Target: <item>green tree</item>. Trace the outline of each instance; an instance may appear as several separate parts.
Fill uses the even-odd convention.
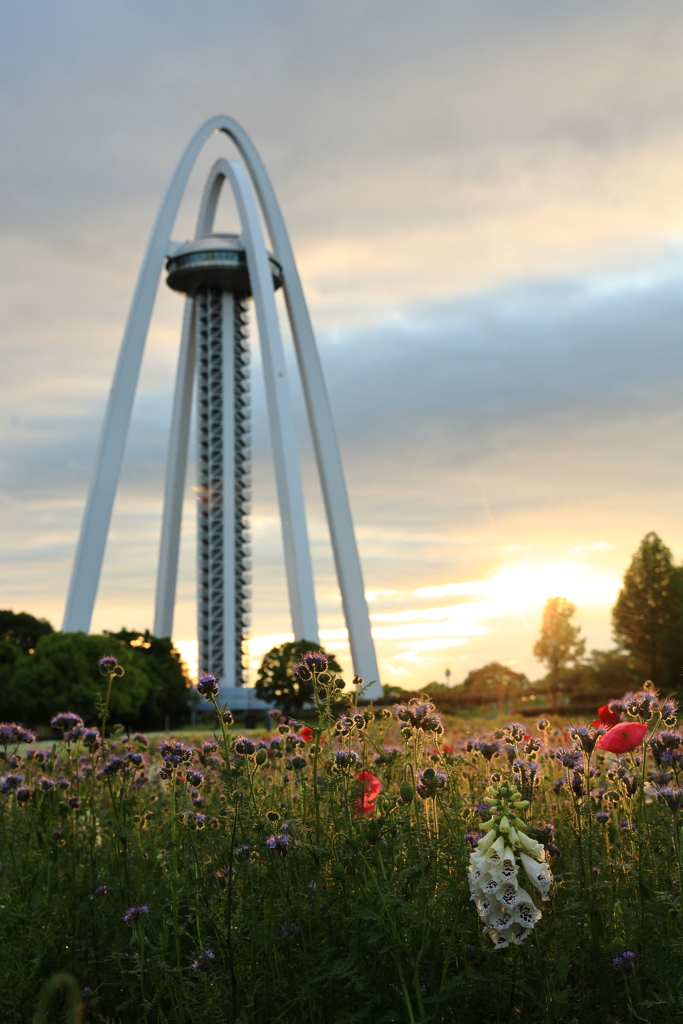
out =
[[[324,651],[320,645],[305,640],[281,644],[271,649],[264,657],[257,676],[256,687],[257,696],[262,700],[282,705],[283,709],[302,708],[304,704],[311,701],[313,696],[313,684],[311,680],[303,680],[294,674],[293,667],[307,651]],[[332,655],[327,654],[330,672],[341,673],[340,667]]]
[[[114,680],[110,700],[111,722],[134,725],[151,687],[150,679],[133,657],[133,652],[114,638],[106,636],[54,632],[43,636],[37,642],[34,654],[17,661],[8,694],[9,714],[20,721],[32,724],[46,723],[52,715],[62,711],[72,711],[92,720],[97,718],[96,706],[105,689],[106,681],[99,671],[97,662],[105,655],[114,655],[124,669],[124,675]]]
[[[45,619],[39,619],[26,612],[15,613],[10,610],[0,610],[0,639],[18,646],[26,653],[32,653],[36,646],[40,637],[54,632],[52,625]]]
[[[155,637],[147,630],[142,633],[123,628],[115,633],[107,631],[105,635],[114,637],[130,650],[134,664],[140,668],[149,680],[150,686],[144,701],[138,712],[136,727],[146,729],[163,729],[166,716],[172,728],[190,721],[190,710],[189,701],[192,690],[186,667],[179,652],[175,648],[170,639]]]
[[[630,654],[636,668],[662,690],[679,687],[683,655],[683,569],[674,565],[671,552],[655,532],[650,532],[643,539],[623,577],[623,584],[612,612],[612,620],[615,639]]]
[[[554,714],[557,714],[557,696],[561,685],[562,673],[566,666],[578,663],[585,651],[586,641],[580,637],[581,628],[570,621],[577,610],[574,605],[561,596],[547,599],[544,609],[539,638],[533,648],[533,653],[538,660],[546,662],[549,668],[547,684]]]

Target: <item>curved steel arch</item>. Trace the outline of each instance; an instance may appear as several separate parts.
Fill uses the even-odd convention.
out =
[[[338,445],[315,339],[286,227],[273,189],[260,156],[244,129],[231,118],[219,115],[202,124],[187,145],[172,176],[157,215],[140,270],[124,334],[98,446],[95,470],[89,491],[67,599],[63,625],[64,631],[89,630],[140,367],[157,287],[175,218],[190,173],[205,141],[215,132],[227,133],[241,153],[258,196],[275,255],[282,268],[284,293],[293,335],[329,527],[355,672],[374,683],[372,693],[380,695],[379,678],[356,542]]]

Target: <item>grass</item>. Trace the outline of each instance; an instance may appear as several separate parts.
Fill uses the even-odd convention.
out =
[[[509,1022],[671,1022],[683,1020],[683,950],[678,776],[683,765],[683,738],[669,730],[669,756],[659,765],[648,742],[662,731],[658,712],[649,719],[646,743],[625,755],[580,752],[568,769],[556,755],[577,745],[561,721],[540,732],[531,724],[490,734],[505,722],[447,720],[442,730],[431,708],[403,712],[413,723],[349,704],[341,725],[332,718],[334,679],[314,671],[317,706],[312,738],[291,721],[245,735],[218,723],[215,733],[183,733],[176,741],[112,734],[103,749],[96,737],[70,733],[43,753],[9,739],[0,789],[0,1018],[4,1024],[33,1021],[43,986],[51,985],[37,1019],[135,1024],[400,1024]],[[482,802],[490,786],[516,782],[530,799],[524,829],[546,846],[554,883],[542,917],[520,945],[497,950],[484,931],[468,886],[469,855],[491,813]],[[483,752],[466,739],[474,735],[489,743]],[[80,1010],[74,1009],[73,984],[81,994]]]

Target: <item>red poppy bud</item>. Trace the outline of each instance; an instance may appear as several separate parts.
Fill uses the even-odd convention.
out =
[[[641,744],[648,728],[646,724],[633,722],[631,723],[622,723],[612,726],[598,741],[596,748],[618,754],[622,754],[634,750]]]

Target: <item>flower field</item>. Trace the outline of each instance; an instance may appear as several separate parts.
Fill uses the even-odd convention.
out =
[[[274,712],[271,727],[245,736],[234,729],[213,677],[203,677],[198,688],[216,709],[216,735],[153,740],[107,727],[106,704],[98,729],[67,712],[52,720],[64,739],[41,749],[30,732],[13,723],[0,725],[3,764],[0,779],[0,1018],[4,1024],[44,1020],[169,1024],[365,1024],[436,1022],[671,1022],[683,1020],[682,838],[678,812],[683,798],[683,736],[675,731],[677,708],[649,687],[602,707],[592,724],[508,723],[488,733],[443,720],[422,697],[388,710],[357,706],[357,686],[341,689],[319,652],[311,652],[296,670],[314,681],[316,716],[310,727]],[[102,664],[111,688],[117,686],[117,665]]]

